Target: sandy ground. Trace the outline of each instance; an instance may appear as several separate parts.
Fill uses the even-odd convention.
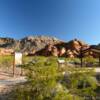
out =
[[[20,83],[26,82],[25,76],[20,76],[20,70],[21,72],[20,68],[17,68],[15,72],[15,76],[13,76],[12,71],[12,69],[7,69],[9,70],[5,69],[0,69],[0,95],[1,95],[9,91],[11,88],[12,87],[17,84]],[[1,100],[1,99],[0,98],[0,100]]]
[[[25,76],[15,75],[13,78],[12,74],[8,74],[3,72],[0,72],[0,100],[9,100],[7,99],[8,97],[8,93],[13,90],[13,89],[17,84],[26,82]]]

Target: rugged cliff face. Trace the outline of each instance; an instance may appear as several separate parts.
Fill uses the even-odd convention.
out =
[[[20,40],[15,40],[11,38],[0,38],[0,55],[8,55],[13,54],[14,51],[18,51],[22,52],[27,55],[36,55],[51,56],[51,55],[56,56],[72,57],[77,57],[79,56],[81,47],[82,47],[86,48],[84,49],[89,48],[93,46],[90,46],[87,44],[79,40],[75,39],[68,42],[65,42],[57,39],[53,37],[42,36],[38,36],[32,37],[34,36],[28,36],[30,37],[26,37]],[[98,46],[95,46],[99,48],[100,46],[99,44]]]
[[[0,55],[11,55],[18,47],[19,49],[18,43],[19,45],[19,41],[15,40],[11,38],[0,38]]]
[[[38,55],[40,55],[51,56],[49,55],[57,56],[72,57],[78,57],[79,56],[81,47],[85,47],[85,49],[90,47],[90,46],[83,42],[79,40],[75,39],[74,40],[67,42],[60,42],[56,44],[52,45],[52,44],[47,45],[46,47],[41,50],[35,53]]]
[[[0,47],[5,48],[12,48],[14,45],[16,41],[14,39],[10,38],[0,38]]]
[[[13,53],[9,51],[14,51],[12,52],[16,51],[20,51],[26,54],[32,53],[32,54],[44,48],[45,48],[46,45],[51,44],[53,45],[58,43],[61,41],[53,37],[42,36],[38,36],[32,37],[34,36],[28,36],[30,37],[26,37],[20,40],[15,40],[11,38],[0,38],[0,54],[6,55],[7,54],[11,54]]]
[[[53,45],[60,42],[61,41],[53,37],[42,36],[38,36],[34,37],[33,36],[29,36],[29,37],[24,38],[20,40],[20,50],[24,52],[33,52],[41,50],[41,49],[45,48],[46,45],[51,44]]]

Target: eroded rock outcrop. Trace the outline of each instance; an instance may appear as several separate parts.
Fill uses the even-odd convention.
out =
[[[34,36],[31,36],[21,39],[20,44],[20,48],[24,53],[24,51],[31,52],[33,50],[37,51],[36,52],[44,48],[46,47],[44,46],[47,46],[49,44],[53,45],[60,42],[61,41],[57,39],[52,37],[43,36],[39,36],[33,37]]]
[[[16,51],[19,51],[24,53],[22,54],[29,55],[35,55],[50,56],[54,56],[67,57],[71,57],[71,58],[75,57],[79,57],[80,55],[80,50],[83,49],[94,48],[94,46],[90,46],[87,44],[77,39],[72,40],[68,42],[65,42],[57,39],[53,37],[42,36],[38,36],[32,37],[34,36],[28,36],[30,37],[26,37],[20,40],[15,40],[11,38],[0,38],[0,55],[9,55]],[[93,56],[97,56],[96,54],[91,51],[91,55]],[[89,52],[84,55],[88,56],[90,52]],[[99,48],[100,46],[99,44],[98,46],[95,46]]]

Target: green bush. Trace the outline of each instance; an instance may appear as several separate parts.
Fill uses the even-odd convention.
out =
[[[58,67],[57,60],[57,58],[49,57],[50,58],[37,57],[36,59],[32,59],[37,61],[33,62],[35,63],[31,62],[28,64],[21,66],[23,67],[27,70],[27,74],[26,75],[27,79],[27,83],[18,87],[12,93],[13,96],[11,97],[15,100],[84,100],[84,97],[87,96],[94,97],[95,95],[94,89],[95,90],[97,85],[94,76],[94,72],[92,68],[91,70],[84,68],[72,68],[66,67],[62,70]]]
[[[13,57],[11,56],[0,56],[0,67],[5,67],[3,68],[7,67],[11,67],[13,64]]]

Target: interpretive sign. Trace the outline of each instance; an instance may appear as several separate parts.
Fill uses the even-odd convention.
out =
[[[18,52],[15,52],[15,65],[21,65],[22,63],[22,53]]]
[[[15,52],[14,54],[14,58],[13,71],[13,75],[14,77],[15,73],[16,66],[22,65],[22,53],[18,52]],[[21,69],[21,76],[22,74],[22,67]]]
[[[65,63],[65,60],[61,59],[58,59],[58,63],[62,64]]]
[[[61,68],[65,67],[65,60],[61,59],[58,59],[58,66]]]

